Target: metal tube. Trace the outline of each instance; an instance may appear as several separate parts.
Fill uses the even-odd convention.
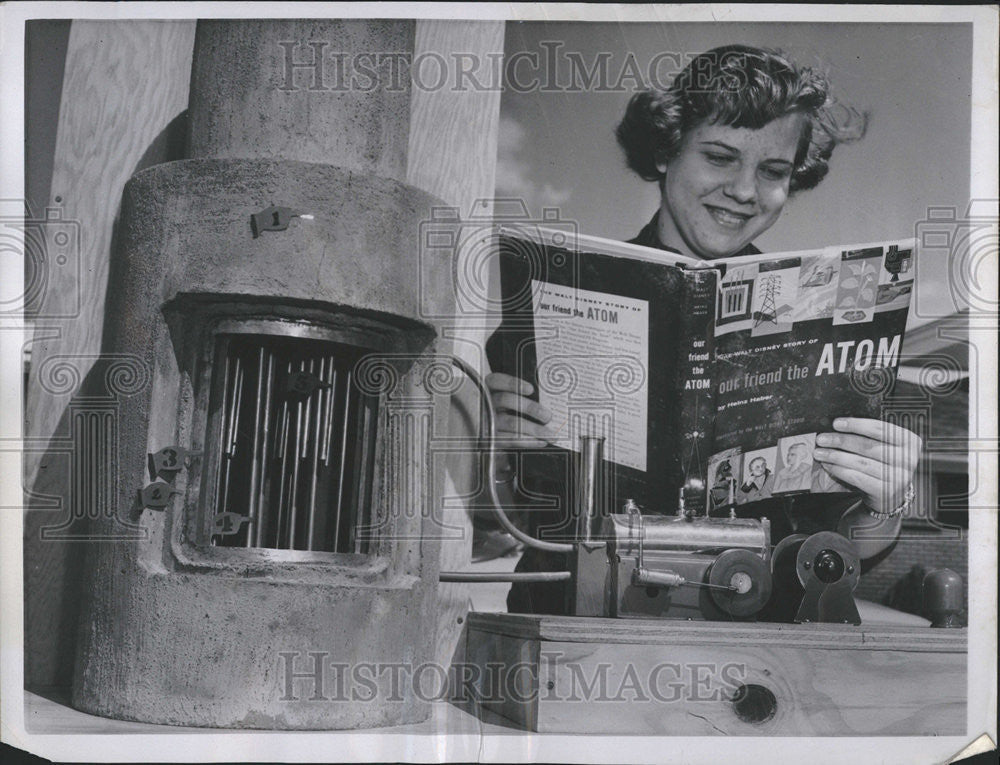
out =
[[[265,350],[261,347],[258,354],[257,390],[255,404],[255,412],[253,430],[253,442],[251,452],[251,476],[249,498],[249,510],[248,514],[251,519],[245,530],[246,534],[245,547],[252,547],[256,530],[260,523],[258,496],[258,483],[261,479],[261,467],[259,463],[259,456],[264,386]]]
[[[304,436],[300,445],[300,459],[308,459],[311,439],[311,429],[309,425],[312,415],[312,401],[315,390],[305,396],[303,408]],[[307,365],[306,361],[302,361],[302,370],[314,374],[314,360],[310,359]]]
[[[330,443],[332,436],[332,428],[334,408],[337,389],[337,371],[334,366],[334,359],[332,355],[327,357],[328,368],[331,372],[330,388],[324,392],[326,395],[324,399],[325,407],[324,428],[322,438],[321,458],[326,466],[328,464],[330,451]]]
[[[369,495],[374,476],[375,449],[374,444],[377,419],[373,414],[375,405],[373,401],[361,398],[358,416],[362,423],[360,427],[360,445],[359,454],[362,455],[363,461],[359,468],[355,494],[357,516],[349,541],[355,554],[363,552],[363,545],[358,533],[358,529],[371,523],[370,502]]]
[[[635,567],[632,573],[632,585],[637,586],[643,586],[662,587],[666,588],[680,586],[689,586],[707,589],[713,589],[725,591],[738,592],[738,587],[730,585],[722,585],[690,580],[671,571],[656,571],[641,567]]]
[[[675,587],[685,584],[687,580],[683,577],[671,571],[655,571],[640,567],[635,567],[632,573],[632,585],[638,586]]]
[[[341,448],[337,487],[337,494],[336,513],[333,539],[335,552],[339,547],[340,528],[343,510],[343,499],[347,453],[348,432],[350,416],[351,373],[348,369],[345,379],[345,387],[343,413],[343,422],[341,436]]]
[[[288,549],[296,549],[296,534],[298,502],[301,449],[303,437],[303,402],[300,398],[296,403],[296,424],[294,446],[292,452],[293,456],[289,512],[289,536]],[[299,371],[305,371],[305,361],[301,360]]]
[[[230,484],[231,463],[234,456],[238,431],[237,422],[242,395],[243,373],[239,356],[235,356],[234,361],[234,373],[232,394],[225,448],[225,463],[223,489],[220,512],[228,511],[228,503]]]
[[[234,456],[239,433],[238,428],[238,420],[240,411],[242,404],[242,397],[244,381],[244,371],[240,357],[236,356],[235,363],[234,396],[230,422],[229,445],[229,453]]]
[[[496,470],[495,421],[491,394],[477,373],[464,361],[452,355],[451,360],[476,386],[483,398],[485,405],[487,425],[487,447],[488,467],[487,478],[488,490],[493,506],[493,510],[498,520],[507,532],[526,545],[551,552],[570,552],[575,548],[569,543],[544,542],[528,535],[511,522],[503,509],[502,504],[497,492],[495,478]]]
[[[571,571],[543,572],[518,572],[506,573],[441,571],[439,577],[440,582],[553,582],[570,580],[572,576]]]
[[[315,410],[315,427],[310,427],[310,435],[314,443],[311,465],[308,510],[307,550],[313,550],[316,524],[317,509],[316,504],[320,445],[319,441],[322,422],[322,407],[324,400],[325,389],[321,388],[317,391],[318,395]],[[319,359],[318,377],[321,381],[325,376],[325,360]],[[310,361],[310,371],[314,370],[315,359]]]
[[[287,469],[288,447],[288,435],[290,415],[290,408],[287,395],[283,399],[281,414],[281,423],[277,436],[280,446],[276,451],[276,455],[280,454],[279,490],[278,499],[278,512],[276,521],[275,548],[283,549],[283,544],[285,519],[287,515],[285,497],[285,492]],[[292,364],[288,361],[286,374],[290,376],[292,369]]]
[[[579,541],[591,541],[606,511],[603,501],[603,483],[602,478],[604,437],[581,436],[581,444],[576,511],[576,536]]]
[[[642,520],[642,545],[646,551],[665,550],[693,552],[700,550],[739,548],[762,550],[768,545],[768,533],[760,522],[754,519],[708,519],[701,517],[692,519],[674,516],[644,516]],[[630,515],[614,514],[606,526],[607,533],[621,555],[632,555],[637,553],[639,545],[632,527],[632,519]]]
[[[272,351],[266,351],[267,358],[266,381],[264,392],[264,405],[261,455],[260,462],[261,477],[259,486],[258,507],[258,521],[254,530],[255,540],[255,546],[259,547],[263,546],[263,538],[267,521],[269,505],[267,478],[269,470],[268,465],[268,453],[274,370],[274,357]]]

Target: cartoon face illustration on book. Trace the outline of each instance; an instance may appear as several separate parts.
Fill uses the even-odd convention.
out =
[[[802,491],[806,492],[810,490],[812,482],[813,460],[812,454],[815,447],[815,433],[808,433],[780,439],[778,443],[778,462],[772,491],[776,494]]]
[[[768,448],[749,452],[743,455],[742,481],[737,493],[737,504],[746,504],[771,497],[773,492],[774,478],[773,467],[776,461],[777,447]]]
[[[730,507],[736,503],[739,478],[740,455],[738,449],[730,449],[715,455],[709,460],[707,473],[710,482],[708,496],[709,512]]]

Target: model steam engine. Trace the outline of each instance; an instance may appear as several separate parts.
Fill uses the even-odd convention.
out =
[[[834,531],[790,536],[772,550],[769,519],[720,518],[693,514],[681,489],[676,515],[648,514],[630,498],[617,514],[600,507],[603,490],[603,438],[582,437],[578,463],[577,505],[574,511],[575,541],[562,543],[541,541],[523,532],[508,519],[496,489],[496,456],[493,443],[494,426],[489,393],[477,375],[460,362],[455,362],[477,383],[488,405],[489,487],[494,510],[502,526],[526,546],[567,554],[570,571],[515,574],[513,581],[568,581],[566,613],[576,616],[650,618],[723,621],[766,619],[780,621],[862,623],[853,596],[860,574],[860,558],[852,542]],[[451,572],[442,572],[442,581],[484,581]]]

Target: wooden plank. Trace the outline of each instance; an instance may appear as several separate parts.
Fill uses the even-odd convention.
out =
[[[473,701],[481,709],[513,722],[517,728],[524,730],[538,730],[539,699],[539,642],[469,629],[465,652],[465,661],[477,669],[470,689]]]
[[[540,651],[536,728],[539,732],[692,735],[966,735],[966,674],[964,653],[821,649],[774,645],[759,646],[738,641],[729,646],[613,644],[543,642]],[[740,718],[732,699],[740,685],[755,685],[774,694],[773,715],[756,722]],[[502,638],[522,642],[521,638]]]
[[[840,650],[901,650],[913,652],[966,652],[967,631],[963,629],[937,629],[921,627],[872,627],[832,624],[783,624],[773,623],[583,618],[536,615],[471,613],[469,617],[470,629],[516,637],[546,641],[614,643],[619,644],[639,643],[669,645],[681,643],[729,645],[743,643],[759,645],[781,645],[808,648],[834,648]]]
[[[493,198],[499,119],[500,87],[478,90],[470,86],[455,89],[450,82],[442,88],[413,88],[411,95],[410,124],[406,181],[436,196],[465,215],[477,200]],[[470,74],[481,82],[489,82],[489,53],[503,52],[504,22],[417,20],[415,32],[414,60],[430,52],[444,58],[454,79],[455,54],[478,55],[479,65]],[[451,453],[435,487],[435,498],[470,496],[475,488],[479,424],[479,398],[471,384],[464,384],[453,397],[446,438],[466,438],[470,448]],[[444,666],[462,659],[463,623],[470,601],[470,584],[440,584],[436,660]],[[441,544],[440,570],[462,570],[470,564],[472,537],[471,515],[461,505],[443,515],[446,523],[461,530],[448,532]],[[480,353],[486,338],[482,330],[463,326],[458,316],[452,333],[439,346],[439,351],[458,355],[479,370],[486,364]],[[437,78],[427,75],[421,80],[431,83]]]
[[[80,355],[79,376],[82,380],[90,366],[85,357],[100,351],[112,232],[124,185],[157,138],[178,114],[186,110],[195,21],[73,21],[70,32],[60,107],[49,206],[63,207],[63,218],[81,223],[80,269],[53,270],[43,299],[38,325],[46,328],[60,326],[61,338],[33,344],[26,418],[26,437],[43,438],[52,436],[67,398],[55,398],[38,384],[37,371],[48,356],[60,353]],[[32,485],[40,455],[25,456],[27,485]],[[43,318],[50,315],[63,316],[80,300],[80,315],[62,321]]]
[[[36,326],[36,337],[46,337],[32,344],[32,365],[26,405],[25,436],[42,441],[69,429],[64,412],[73,391],[56,396],[39,383],[38,374],[46,358],[64,354],[71,356],[83,380],[100,348],[113,228],[124,184],[140,164],[151,164],[171,157],[156,155],[169,149],[162,140],[165,130],[186,107],[195,22],[74,21],[70,29],[59,115],[49,206],[63,207],[63,218],[80,222],[80,268],[52,271]],[[40,540],[39,527],[63,522],[69,509],[69,472],[54,459],[46,475],[38,476],[44,454],[25,453],[25,486],[61,498],[64,512],[28,511],[25,519],[26,683],[50,685],[69,684],[73,658],[77,597],[70,589],[79,576],[81,545]],[[53,319],[44,316],[65,316],[79,299],[81,309],[77,317]]]
[[[792,630],[775,629],[786,625],[744,625],[740,630],[729,624],[660,623],[659,640],[638,643],[626,628],[644,626],[644,637],[653,634],[649,627],[629,620],[616,620],[624,629],[612,630],[607,623],[579,630],[572,637],[587,635],[587,640],[558,640],[504,633],[492,627],[524,621],[505,615],[470,614],[468,660],[476,665],[479,675],[487,676],[490,663],[503,665],[493,673],[506,678],[519,662],[518,686],[499,685],[505,696],[486,698],[481,707],[510,721],[519,729],[555,733],[689,735],[966,735],[967,656],[961,631],[924,629],[956,637],[946,649],[947,639],[933,642],[930,651],[911,635],[912,650],[877,642],[830,640],[831,629],[823,640],[797,639],[796,633],[815,638],[817,625],[795,625]],[[750,686],[766,703],[757,705],[758,717],[733,703],[741,686]],[[877,633],[881,640],[906,631],[887,630]],[[546,617],[527,617],[534,628]],[[581,622],[607,622],[612,620],[577,619]]]

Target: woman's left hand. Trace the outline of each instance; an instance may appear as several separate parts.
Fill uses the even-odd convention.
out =
[[[918,463],[922,448],[922,439],[914,433],[904,428],[878,420],[861,418],[837,418],[833,424],[836,432],[817,434],[814,458],[834,477],[858,490],[863,495],[866,506],[877,512],[890,512],[902,504]]]

